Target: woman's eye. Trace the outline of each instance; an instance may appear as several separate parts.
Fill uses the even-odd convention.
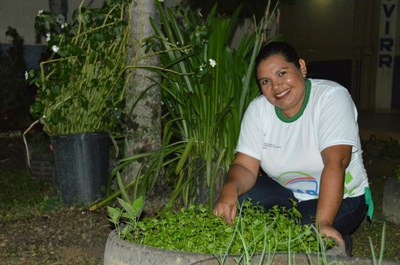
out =
[[[285,75],[287,73],[284,71],[282,71],[278,73],[278,76],[281,77]]]
[[[264,80],[266,79],[260,81],[260,85],[264,85],[268,84],[268,80]]]

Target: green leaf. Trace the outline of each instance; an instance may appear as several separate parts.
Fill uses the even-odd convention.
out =
[[[122,214],[122,210],[119,208],[115,208],[108,206],[107,208],[108,216],[110,217],[109,220],[114,224],[118,224],[120,218]]]
[[[139,197],[135,200],[134,201],[132,205],[133,215],[134,213],[134,215],[139,217],[142,212],[142,211],[144,207],[144,198],[145,197],[141,196]]]
[[[194,138],[190,138],[181,156],[180,160],[179,160],[175,169],[175,174],[178,174],[179,170],[180,172],[189,155],[191,150],[194,143]]]

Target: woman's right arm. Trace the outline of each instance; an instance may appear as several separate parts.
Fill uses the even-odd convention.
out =
[[[259,160],[245,154],[241,153],[237,153],[235,158],[228,172],[228,179],[222,188],[220,196],[215,206],[214,210],[214,214],[218,216],[223,216],[226,222],[230,224],[233,220],[236,214],[237,208],[237,202],[238,196],[242,195],[248,191],[254,186],[259,170],[260,165]]]

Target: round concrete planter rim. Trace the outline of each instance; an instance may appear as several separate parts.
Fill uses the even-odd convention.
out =
[[[109,235],[106,244],[104,256],[104,265],[111,265],[124,264],[128,265],[139,264],[145,265],[156,264],[169,264],[173,265],[178,264],[204,264],[219,264],[217,259],[222,256],[216,255],[187,252],[172,250],[168,250],[135,243],[120,239],[114,229]],[[339,261],[345,264],[352,264],[369,265],[373,264],[373,260],[366,258],[347,257],[335,256],[326,256],[330,264],[333,261]],[[322,257],[316,254],[292,253],[296,264],[318,264],[318,260],[321,261]],[[273,258],[273,264],[288,264],[288,257],[287,253],[276,253],[271,255]],[[225,265],[236,264],[234,258],[239,256],[230,256]],[[381,264],[390,265],[400,264],[393,261],[384,260]],[[261,255],[254,255],[255,259],[259,259]],[[265,254],[264,260],[268,260],[268,254]],[[311,263],[309,259],[312,259]]]

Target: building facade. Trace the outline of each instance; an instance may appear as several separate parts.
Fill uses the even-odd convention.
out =
[[[400,111],[400,27],[399,0],[292,0],[288,1],[280,0],[280,32],[289,43],[296,47],[300,54],[308,63],[310,77],[331,79],[340,83],[349,89],[358,108],[363,111],[388,112],[395,112]],[[9,0],[0,2],[0,42],[3,47],[9,45],[11,41],[5,34],[8,26],[14,27],[25,40],[28,68],[34,68],[38,61],[45,41],[37,36],[34,29],[34,20],[39,10],[49,10],[48,0]],[[79,5],[81,0],[68,0],[68,17]],[[104,0],[85,0],[85,4],[94,7],[100,6]],[[178,4],[180,0],[166,0],[167,5]]]

